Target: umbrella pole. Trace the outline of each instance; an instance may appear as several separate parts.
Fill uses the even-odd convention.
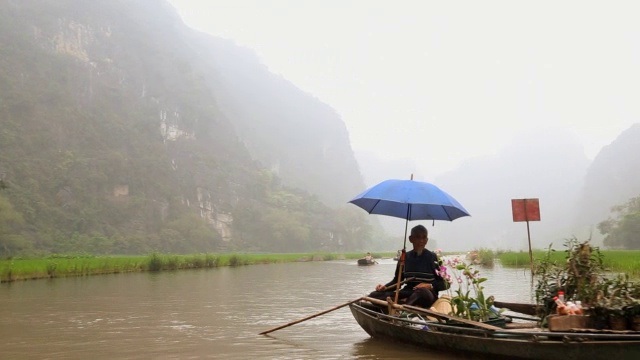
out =
[[[401,275],[403,274],[405,262],[406,252],[406,242],[408,227],[408,223],[411,213],[411,204],[409,204],[407,210],[407,215],[405,225],[405,230],[403,247],[401,255],[399,262],[396,287],[394,303],[398,304],[399,293],[400,289]],[[412,177],[413,179],[413,174]]]
[[[406,250],[403,247],[402,251],[401,256],[399,260],[398,272],[397,277],[397,282],[396,286],[394,303],[398,304],[399,293],[400,289],[401,277],[405,263]]]

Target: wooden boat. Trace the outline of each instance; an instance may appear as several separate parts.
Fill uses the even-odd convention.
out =
[[[365,266],[374,265],[378,263],[374,260],[373,259],[369,260],[365,259],[367,258],[362,258],[357,260],[358,265],[363,266]]]
[[[512,328],[495,326],[488,324],[460,319],[460,321],[450,321],[453,317],[446,315],[437,316],[438,320],[423,320],[416,317],[401,317],[387,315],[377,307],[366,301],[360,301],[349,304],[353,316],[360,326],[372,337],[409,343],[428,349],[435,348],[460,353],[469,356],[473,354],[494,358],[517,359],[573,360],[610,359],[620,360],[627,359],[640,359],[640,332],[593,330],[556,332],[537,327],[527,328]],[[406,310],[416,308],[396,305]],[[434,313],[425,309],[426,314]]]

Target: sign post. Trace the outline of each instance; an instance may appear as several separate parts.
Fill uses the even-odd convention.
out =
[[[534,268],[532,254],[531,241],[530,236],[529,221],[540,221],[539,199],[535,198],[529,199],[512,199],[512,213],[514,222],[519,222],[526,221],[527,225],[527,231],[529,247],[529,252],[531,272],[533,278]]]

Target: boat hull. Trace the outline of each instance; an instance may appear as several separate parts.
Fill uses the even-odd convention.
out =
[[[356,303],[350,305],[353,316],[361,327],[372,337],[410,343],[428,349],[437,349],[467,354],[476,354],[506,359],[543,359],[547,360],[598,359],[617,360],[640,359],[640,335],[616,334],[555,333],[544,330],[515,330],[493,331],[476,328],[462,327],[431,322],[424,325],[404,320],[400,320],[364,307]]]

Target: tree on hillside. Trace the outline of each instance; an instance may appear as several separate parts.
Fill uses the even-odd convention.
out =
[[[640,196],[631,199],[626,203],[622,205],[618,205],[612,208],[611,212],[617,215],[597,224],[601,234],[605,235],[604,245],[611,248],[634,249],[640,249]]]
[[[29,247],[29,245],[25,238],[21,234],[21,232],[24,221],[22,215],[14,209],[10,201],[4,196],[0,195],[0,256],[11,256],[23,251]]]

